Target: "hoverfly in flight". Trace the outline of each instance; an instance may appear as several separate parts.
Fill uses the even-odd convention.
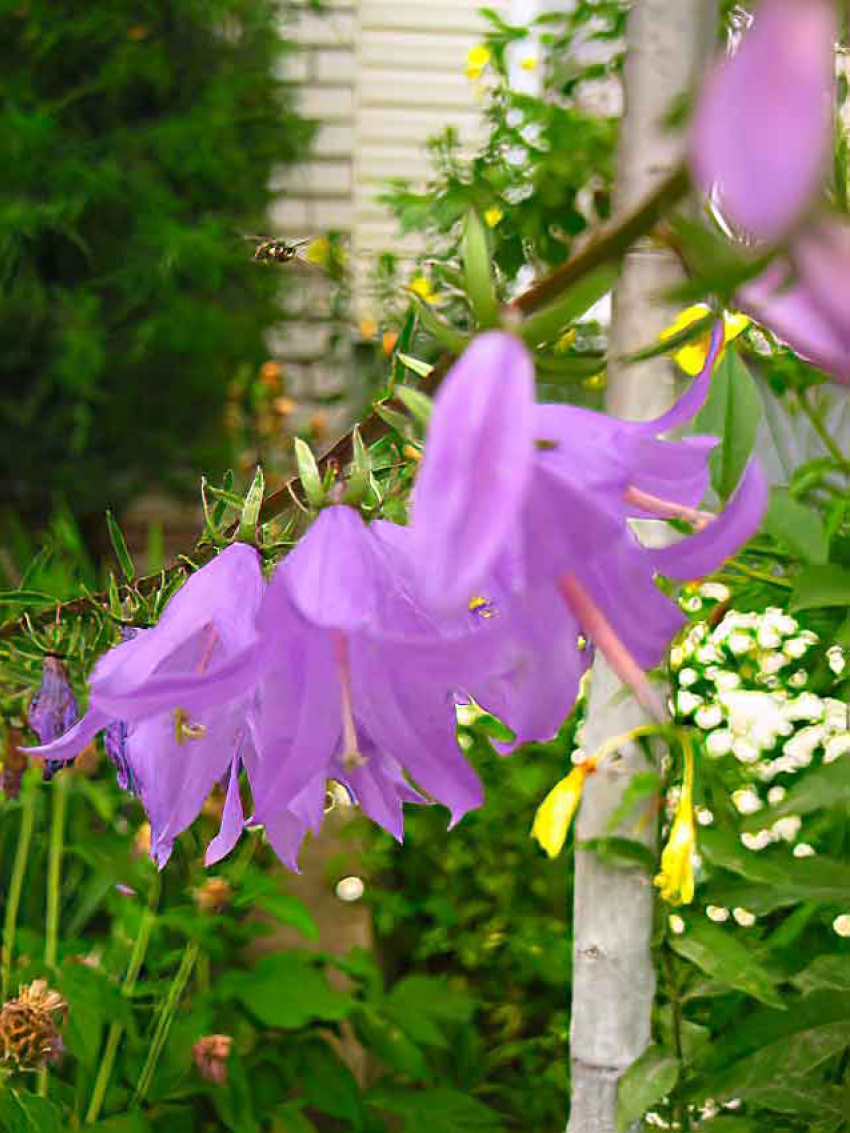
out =
[[[291,241],[276,237],[245,235],[244,239],[255,245],[253,259],[258,262],[283,264],[288,263],[297,258],[301,260],[305,259],[301,249],[314,242],[314,238],[310,237],[295,241]]]

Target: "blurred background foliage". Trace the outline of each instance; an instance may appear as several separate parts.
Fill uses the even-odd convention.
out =
[[[238,367],[264,361],[263,333],[279,318],[280,274],[257,271],[239,234],[262,231],[272,168],[297,158],[309,141],[310,127],[294,112],[291,89],[278,79],[280,59],[291,48],[285,37],[286,6],[266,0],[157,0],[79,4],[30,1],[2,6],[0,39],[4,99],[0,116],[0,160],[6,172],[0,202],[0,380],[0,473],[4,482],[3,506],[25,514],[29,527],[45,519],[56,502],[65,499],[84,523],[153,486],[184,493],[196,485],[199,466],[218,473],[230,459],[221,421],[227,387]]]

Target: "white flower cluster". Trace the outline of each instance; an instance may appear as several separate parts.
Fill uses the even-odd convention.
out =
[[[676,717],[705,731],[707,752],[717,758],[731,754],[743,764],[752,765],[757,777],[767,782],[782,772],[795,772],[811,764],[816,750],[822,749],[824,763],[850,752],[850,725],[846,703],[804,691],[810,675],[802,663],[818,639],[816,634],[800,627],[797,620],[778,608],[770,608],[763,613],[728,612],[714,629],[704,622],[696,624],[672,651],[670,659],[675,681],[674,704]],[[847,665],[842,648],[833,645],[827,652],[828,665],[838,677]],[[686,608],[705,597],[720,598],[717,584],[708,584],[682,603]]]
[[[703,730],[707,754],[718,759],[731,755],[738,764],[744,785],[732,793],[732,802],[741,815],[748,816],[764,811],[764,829],[740,835],[744,847],[757,852],[776,842],[792,843],[795,858],[815,854],[813,846],[798,840],[803,820],[791,814],[771,821],[770,808],[779,804],[785,796],[785,788],[773,782],[778,775],[798,773],[818,759],[827,764],[850,752],[850,719],[846,702],[815,694],[806,688],[815,665],[823,665],[818,636],[780,608],[770,608],[762,613],[729,611],[713,628],[709,622],[696,623],[671,651],[670,662],[673,673],[673,708],[677,719]],[[728,601],[729,591],[715,583],[691,591],[681,605],[694,613],[702,611],[706,602]],[[826,651],[826,663],[836,679],[842,678],[848,664],[843,648],[836,645]],[[708,914],[714,920],[728,919],[729,911],[712,909]]]

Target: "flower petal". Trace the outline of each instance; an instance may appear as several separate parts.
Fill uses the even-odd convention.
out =
[[[494,331],[478,336],[452,368],[435,401],[413,500],[413,527],[418,544],[417,558],[423,590],[429,602],[439,608],[464,607],[480,586],[507,541],[516,534],[517,521],[531,476],[534,453],[533,419],[534,377],[532,358],[520,341],[508,334]]]
[[[758,239],[774,241],[793,225],[817,192],[832,146],[832,109],[833,53],[837,30],[836,5],[829,0],[763,0],[736,54],[720,63],[707,80],[697,105],[692,130],[692,163],[697,181],[708,194],[716,184],[721,207],[733,223]]]
[[[235,757],[232,762],[230,778],[219,832],[210,842],[205,853],[205,866],[212,866],[229,854],[238,842],[244,828],[245,820],[241,801],[239,780],[240,760]]]
[[[655,570],[668,577],[684,581],[699,578],[717,569],[758,531],[767,506],[768,484],[758,462],[751,460],[725,510],[703,530],[666,547],[646,552]]]
[[[790,282],[791,276],[788,267],[775,261],[762,275],[746,284],[739,290],[737,298],[741,306],[776,336],[804,358],[843,384],[850,384],[850,347],[837,335],[832,322],[819,307],[811,290],[801,282]]]

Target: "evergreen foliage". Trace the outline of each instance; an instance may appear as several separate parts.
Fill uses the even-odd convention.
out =
[[[5,171],[0,207],[0,277],[2,281],[0,443],[5,502],[36,522],[73,483],[72,508],[83,516],[126,501],[140,485],[182,486],[199,466],[220,467],[226,458],[220,423],[227,385],[239,366],[263,361],[263,331],[276,319],[279,273],[257,269],[239,233],[262,232],[272,167],[295,158],[309,139],[309,126],[293,112],[290,90],[279,77],[281,56],[291,48],[282,36],[285,9],[269,0],[97,0],[83,5],[32,0],[0,15],[0,49],[5,95],[0,113],[0,160]]]

